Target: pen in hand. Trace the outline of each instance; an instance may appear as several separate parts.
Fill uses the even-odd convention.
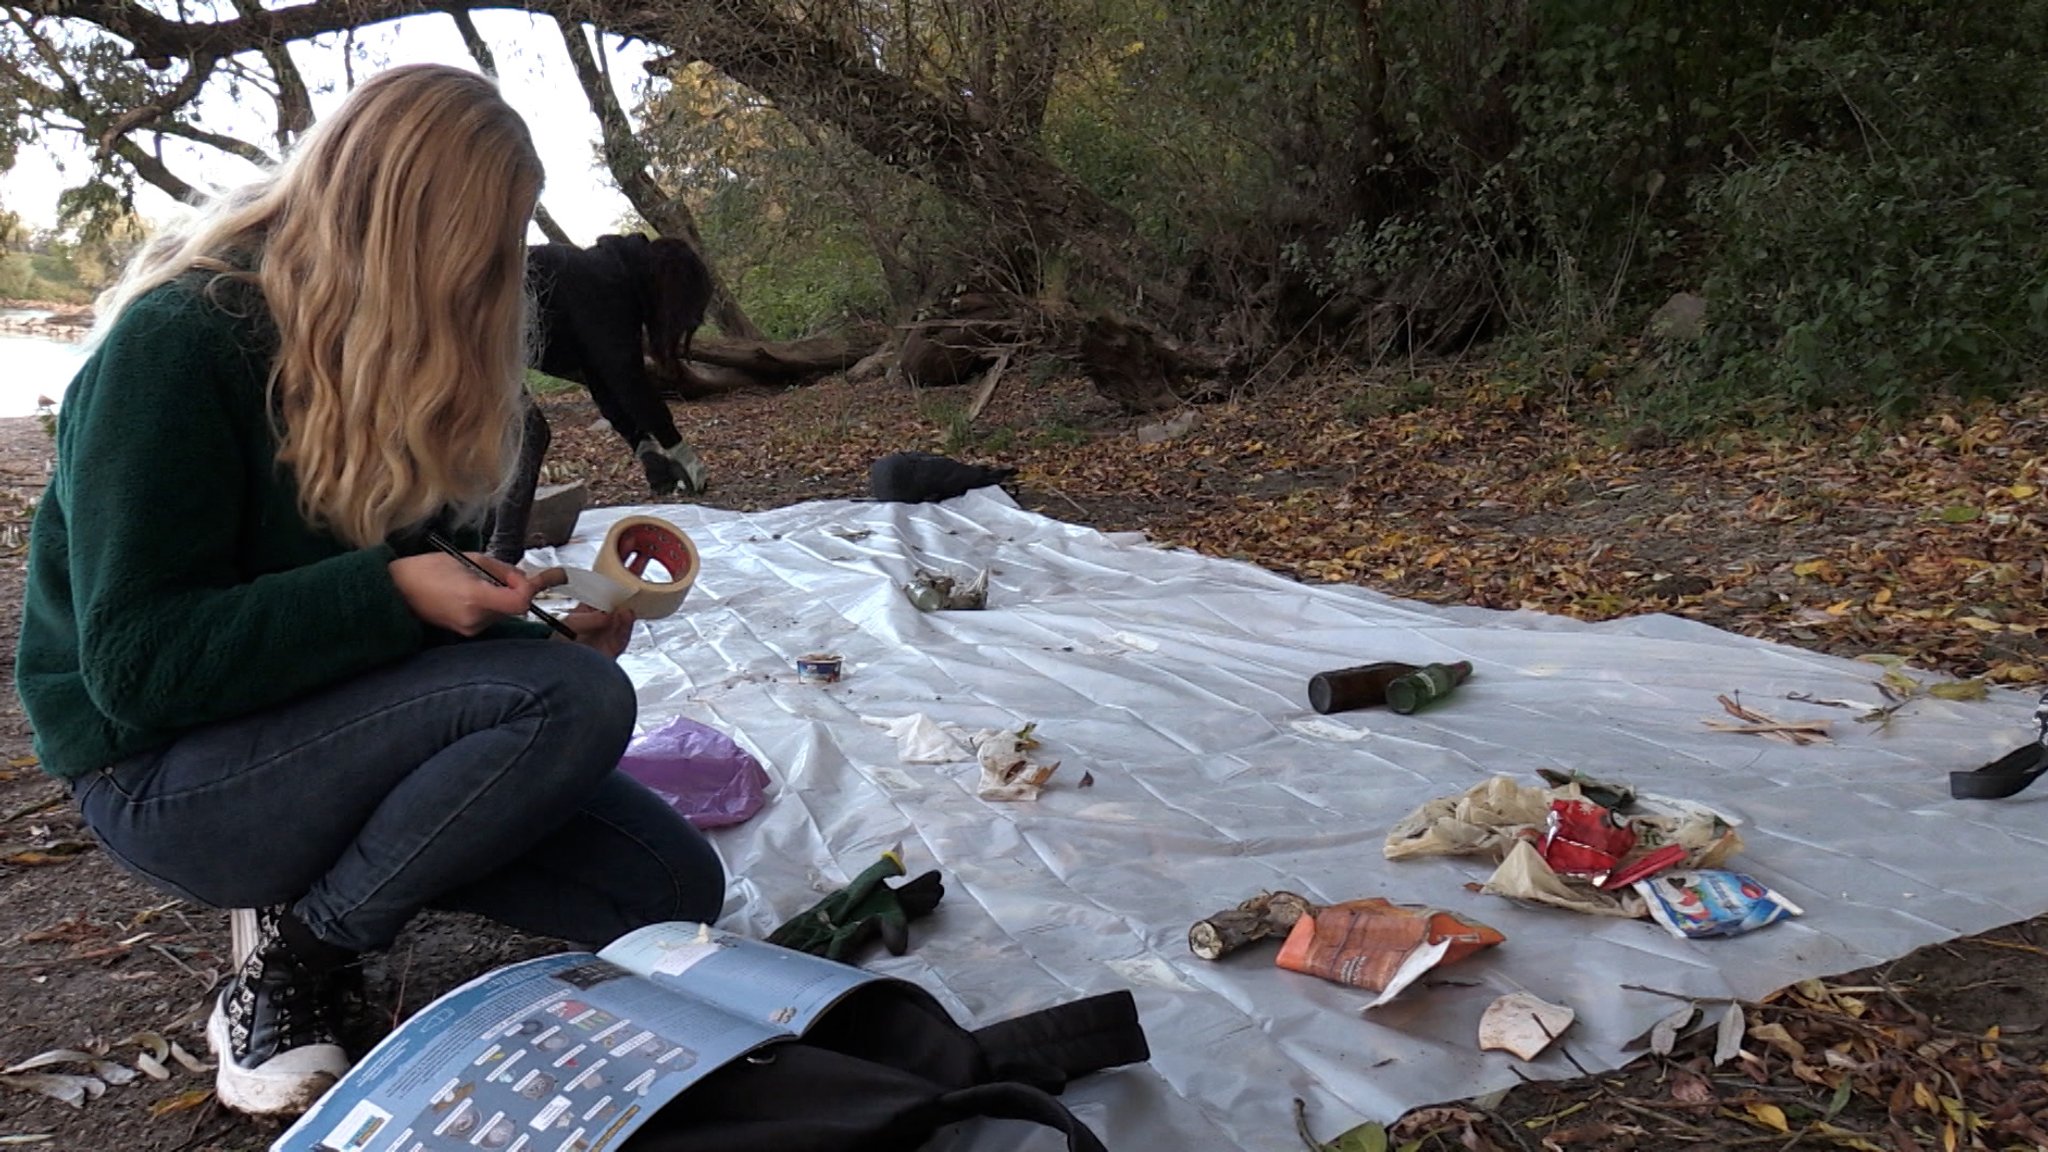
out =
[[[488,570],[475,562],[452,543],[438,533],[429,531],[426,538],[431,545],[455,558],[477,575],[500,587],[509,587],[506,583]],[[580,640],[579,636],[558,618],[536,605],[529,604],[528,611],[544,622],[556,633],[570,640]]]

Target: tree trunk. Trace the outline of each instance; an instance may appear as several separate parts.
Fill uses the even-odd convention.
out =
[[[721,331],[729,336],[756,340],[762,334],[744,312],[714,263],[706,257],[701,233],[687,205],[663,191],[646,170],[646,157],[615,97],[608,77],[601,69],[580,25],[557,18],[558,27],[585,94],[602,127],[602,147],[607,166],[636,211],[663,236],[684,240],[698,256],[711,276],[713,291],[711,314]]]

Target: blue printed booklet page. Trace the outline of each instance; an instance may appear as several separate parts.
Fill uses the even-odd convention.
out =
[[[274,1144],[271,1152],[600,1152],[615,1148],[661,1107],[709,1073],[763,1045],[802,1034],[820,1015],[857,987],[885,977],[693,923],[665,923],[639,929],[597,952],[553,955],[498,969],[445,994],[391,1033]]]

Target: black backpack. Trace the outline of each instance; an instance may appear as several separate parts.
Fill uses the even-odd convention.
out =
[[[801,1037],[764,1047],[715,1071],[664,1107],[621,1146],[624,1152],[911,1152],[948,1124],[977,1116],[1032,1121],[1064,1132],[1069,1152],[1106,1152],[1103,1143],[1054,1096],[1075,1076],[1149,1059],[1149,1050],[1129,991],[1094,996],[971,1031],[957,1025],[935,999],[913,984],[885,981],[860,987],[828,1011]]]

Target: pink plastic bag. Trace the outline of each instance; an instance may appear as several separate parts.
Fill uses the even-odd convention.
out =
[[[678,717],[633,740],[619,764],[622,772],[648,787],[698,828],[713,828],[742,823],[763,807],[769,778],[757,760],[722,733],[684,717]]]

